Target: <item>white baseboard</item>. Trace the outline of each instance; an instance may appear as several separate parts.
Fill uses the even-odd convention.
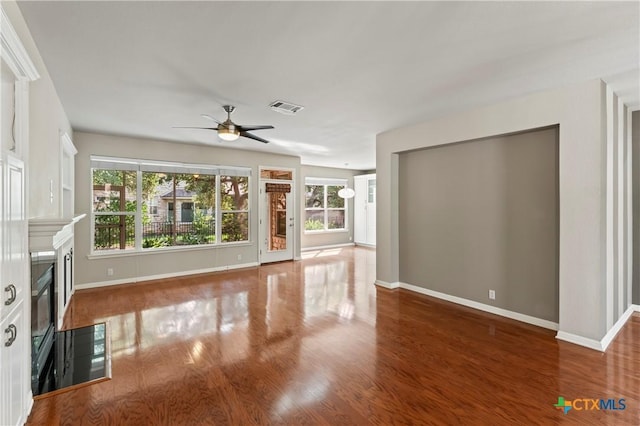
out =
[[[398,282],[389,283],[385,281],[380,280],[376,280],[374,284],[381,287],[389,289],[395,289],[400,287],[400,283]]]
[[[465,306],[512,319],[552,330],[558,330],[558,324],[554,322],[519,313],[511,311],[501,308],[443,293],[406,283],[399,282],[399,287],[405,289],[429,296],[444,300]]]
[[[74,287],[79,290],[103,287],[141,282],[146,281],[177,277],[191,275],[223,271],[253,267],[259,266],[257,262],[220,266],[218,267],[208,268],[170,273],[145,276],[98,282],[90,283],[78,284]]]
[[[605,352],[608,347],[618,333],[630,318],[634,312],[640,312],[640,305],[630,305],[628,309],[623,314],[613,326],[600,341],[588,338],[562,331],[558,331],[556,338],[565,341],[587,347],[598,351]]]
[[[376,244],[370,244],[359,242],[361,243],[356,242],[355,245],[363,247],[372,248],[376,249]]]
[[[588,338],[570,333],[562,331],[557,332],[556,339],[579,345],[585,347],[595,350],[599,351],[603,351],[601,342],[597,340]]]
[[[311,251],[318,250],[330,249],[344,247],[354,246],[356,244],[352,243],[340,243],[342,244],[337,244],[320,246],[306,247],[301,249],[301,252]]]
[[[606,349],[634,312],[638,310],[639,306],[635,305],[630,305],[629,307],[612,327],[601,340],[602,351],[606,351]]]

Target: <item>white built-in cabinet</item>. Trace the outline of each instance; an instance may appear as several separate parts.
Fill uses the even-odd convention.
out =
[[[32,405],[32,396],[30,382],[31,364],[30,293],[26,188],[26,166],[28,162],[28,121],[29,115],[28,98],[29,82],[39,78],[38,74],[0,4],[0,23],[2,82],[1,92],[0,149],[0,341],[0,425],[15,425],[25,423]]]
[[[61,208],[60,216],[63,218],[72,218],[75,212],[74,207],[74,171],[75,157],[77,151],[71,139],[67,133],[62,133],[60,139],[60,150],[61,154],[60,163],[60,178],[61,186],[60,190]]]
[[[354,201],[354,242],[361,245],[376,246],[376,174],[367,174],[365,175],[354,176],[354,188],[355,192]]]
[[[26,420],[27,410],[31,403],[30,380],[30,338],[29,305],[28,253],[27,248],[24,179],[23,161],[15,157],[12,152],[3,151],[1,160],[2,192],[0,228],[2,252],[2,260],[0,268],[0,286],[2,290],[2,301],[0,307],[0,329],[2,333],[2,340],[0,344],[0,395],[3,403],[0,412],[0,424],[5,425],[23,424]]]

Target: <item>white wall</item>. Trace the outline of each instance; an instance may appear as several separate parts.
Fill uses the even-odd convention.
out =
[[[352,199],[347,200],[347,230],[345,231],[322,233],[304,233],[305,203],[304,205],[305,183],[305,177],[333,178],[346,179],[349,188],[354,188],[353,176],[362,173],[359,171],[326,167],[310,166],[301,166],[301,178],[298,185],[299,191],[301,195],[300,207],[301,237],[301,246],[303,249],[323,246],[343,244],[348,244],[353,242],[353,222],[354,218],[353,214],[354,204]]]
[[[398,204],[398,153],[433,146],[504,134],[559,124],[560,267],[559,276],[560,295],[559,336],[588,346],[597,347],[610,329],[608,318],[617,316],[620,310],[612,312],[614,297],[605,278],[611,267],[607,262],[607,208],[613,202],[607,198],[608,180],[606,86],[601,80],[594,80],[558,90],[539,93],[380,134],[377,138],[377,163],[378,205],[377,278],[380,283],[396,283],[399,279],[398,244],[398,210],[403,207]],[[622,286],[631,285],[623,281]]]
[[[40,75],[40,79],[31,83],[29,89],[29,137],[30,141],[28,156],[28,192],[29,196],[28,213],[28,218],[59,218],[61,213],[60,133],[65,132],[72,137],[72,130],[55,88],[41,56],[17,5],[14,1],[3,1],[2,5],[16,30]],[[50,198],[51,181],[54,189],[54,196],[52,202]]]
[[[259,166],[281,167],[294,169],[299,177],[300,161],[299,157],[266,154],[251,151],[175,143],[146,139],[76,132],[74,142],[77,148],[75,176],[75,205],[77,213],[86,213],[88,218],[75,225],[76,285],[80,288],[90,286],[123,283],[160,275],[168,276],[221,268],[253,265],[258,262],[258,200]],[[130,158],[252,167],[252,175],[250,182],[250,243],[211,247],[191,247],[187,249],[164,252],[121,254],[114,256],[90,256],[91,203],[92,195],[90,155],[98,155]],[[300,232],[296,225],[294,256],[300,257]],[[113,276],[107,276],[107,268],[113,268]],[[301,202],[296,198],[295,203]]]

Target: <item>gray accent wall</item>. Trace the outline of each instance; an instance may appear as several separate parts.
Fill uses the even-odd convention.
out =
[[[399,157],[399,241],[399,275],[402,282],[554,322],[559,322],[559,301],[558,126],[501,137],[496,137],[402,153]],[[488,298],[488,289],[496,290],[495,301]]]
[[[636,111],[632,113],[632,168],[633,214],[633,273],[632,296],[632,303],[637,305],[640,304],[640,111]]]

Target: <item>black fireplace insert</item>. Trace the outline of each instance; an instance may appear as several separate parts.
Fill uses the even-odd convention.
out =
[[[54,336],[56,315],[55,308],[56,256],[55,251],[31,252],[31,308],[32,350],[32,389],[34,394],[38,394],[46,374],[46,370],[51,363],[51,356]]]

